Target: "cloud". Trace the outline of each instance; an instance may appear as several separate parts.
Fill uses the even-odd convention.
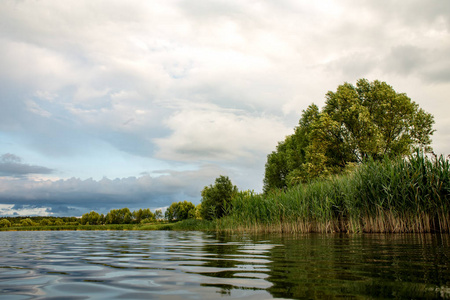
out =
[[[110,179],[104,178],[100,180],[71,178],[64,180],[36,180],[30,179],[0,180],[0,204],[9,205],[15,204],[17,209],[25,207],[38,208],[45,208],[53,214],[59,214],[74,213],[81,214],[93,209],[104,213],[114,208],[128,207],[132,209],[145,207],[156,208],[167,206],[175,201],[188,200],[198,204],[200,197],[200,191],[203,187],[212,183],[214,178],[228,172],[212,165],[204,165],[200,168],[195,170],[178,171],[168,170],[161,170],[151,175],[147,174],[140,177],[134,177]]]
[[[364,5],[368,11],[370,11],[376,15],[380,22],[389,22],[396,23],[394,28],[402,28],[406,27],[410,28],[414,27],[420,30],[428,30],[436,25],[443,26],[448,29],[450,29],[450,5],[448,1],[444,0],[436,0],[431,3],[424,2],[419,0],[413,0],[408,2],[408,6],[396,1],[383,0],[381,1],[367,1]]]
[[[21,158],[13,154],[7,153],[0,156],[0,176],[17,177],[21,177],[32,174],[50,174],[55,171],[46,167],[26,164],[22,163]]]
[[[427,64],[427,55],[425,50],[414,46],[401,45],[400,46],[393,47],[385,60],[386,68],[402,75],[409,75],[414,72],[416,72],[423,69],[424,64]]]
[[[450,50],[450,42],[439,49],[425,48],[423,46],[403,45],[396,46],[391,49],[382,60],[382,66],[387,73],[393,73],[402,76],[409,77],[413,76],[418,77],[429,83],[446,83],[450,82],[450,73],[449,69],[450,65],[450,60],[447,54]]]
[[[48,207],[37,207],[34,205],[23,205],[23,206],[8,204],[0,204],[0,215],[5,216],[34,216],[32,215],[41,216],[47,216],[51,215],[51,209]]]
[[[195,106],[187,106],[174,114],[166,121],[167,126],[173,131],[169,137],[154,139],[159,148],[155,156],[167,160],[192,161],[238,161],[242,164],[242,160],[251,161],[261,153],[269,153],[276,144],[277,140],[291,132],[292,128],[283,127],[276,118],[268,116],[259,116],[241,110],[223,109],[214,105],[199,105]]]

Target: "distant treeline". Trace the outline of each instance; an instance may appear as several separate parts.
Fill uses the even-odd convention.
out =
[[[0,228],[16,227],[37,226],[53,226],[72,225],[76,225],[80,224],[79,219],[75,217],[64,217],[42,216],[15,216],[13,217],[0,217]]]
[[[129,208],[113,209],[109,211],[106,215],[93,211],[83,214],[81,218],[73,217],[34,216],[0,217],[0,228],[29,227],[54,227],[69,226],[72,228],[79,225],[109,225],[140,224],[150,224],[156,222],[168,221],[170,222],[198,218],[199,214],[196,206],[190,202],[186,201],[172,203],[163,215],[162,209],[158,209],[153,212],[148,208],[136,210],[131,212]]]

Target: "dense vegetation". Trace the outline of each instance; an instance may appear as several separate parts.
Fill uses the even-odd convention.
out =
[[[72,226],[77,226],[80,220],[75,217],[50,217],[52,216],[46,217],[39,216],[31,217],[18,216],[16,217],[4,217],[0,218],[0,228],[20,227],[41,226],[43,227],[48,226],[52,226],[56,227],[65,225]]]
[[[220,218],[227,215],[231,212],[232,206],[232,200],[238,192],[238,188],[232,184],[231,180],[226,176],[221,176],[215,179],[215,185],[205,186],[201,193],[202,197],[200,209],[202,219],[211,220]]]
[[[325,178],[331,175],[342,173],[345,169],[361,163],[368,159],[380,160],[387,156],[391,158],[400,156],[404,157],[412,153],[414,148],[430,150],[433,120],[433,116],[427,113],[403,93],[398,93],[390,86],[384,82],[376,81],[370,82],[365,79],[360,79],[355,86],[348,83],[339,86],[336,92],[327,92],[326,97],[326,103],[321,112],[316,105],[312,104],[304,111],[293,134],[286,137],[284,141],[279,143],[276,150],[269,154],[265,168],[264,191],[289,187],[312,179]]]
[[[180,202],[182,201],[178,202],[175,202],[170,205],[166,210],[165,215],[165,219],[169,221],[179,221],[183,220],[196,218],[199,214],[199,211],[200,207],[196,207],[190,202],[186,201]]]
[[[288,232],[450,232],[450,163],[443,156],[431,158],[419,152],[405,159],[385,159],[381,161],[370,160],[366,163],[359,166],[352,173],[314,181],[308,184],[301,184],[286,190],[274,191],[266,194],[240,193],[233,201],[233,210],[230,216],[219,220],[218,225],[222,230],[239,231]]]

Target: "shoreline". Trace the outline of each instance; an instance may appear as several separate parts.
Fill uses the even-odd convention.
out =
[[[393,218],[387,218],[385,215],[378,218],[368,218],[364,221],[344,220],[335,219],[323,222],[313,221],[309,222],[300,220],[293,222],[276,222],[268,224],[260,223],[255,223],[250,225],[238,224],[231,218],[226,218],[214,221],[196,220],[192,219],[172,223],[152,224],[117,224],[95,225],[71,225],[49,226],[29,226],[0,228],[0,231],[158,231],[162,230],[169,231],[209,231],[214,232],[254,234],[306,234],[310,233],[333,234],[368,234],[372,233],[377,234],[449,234],[448,230],[434,226],[424,226],[425,220],[430,224],[430,218],[417,219],[412,222],[407,222]]]

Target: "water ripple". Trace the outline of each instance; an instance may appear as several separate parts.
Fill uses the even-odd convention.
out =
[[[0,291],[2,299],[209,299],[237,298],[242,299],[264,299],[281,298],[292,299],[375,298],[379,299],[388,298],[406,299],[413,298],[450,298],[450,236],[382,235],[316,235],[294,236],[228,236],[198,232],[92,231],[74,231],[70,232],[0,232]]]
[[[220,298],[224,295],[251,299],[272,298],[266,289],[272,285],[267,279],[267,266],[271,261],[267,253],[268,245],[252,245],[250,248],[245,240],[226,243],[218,241],[213,236],[198,232],[187,234],[166,232],[7,232],[2,234],[0,266],[0,290],[11,299],[36,299],[54,297],[61,297],[75,299],[98,299],[129,298],[174,299],[178,297],[185,299],[204,299]]]

